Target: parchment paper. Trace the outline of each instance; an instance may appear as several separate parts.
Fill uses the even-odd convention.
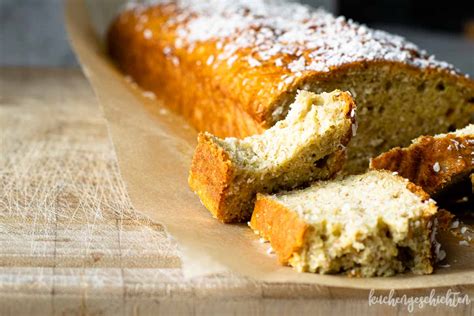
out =
[[[66,7],[66,23],[71,43],[94,90],[108,122],[109,133],[114,144],[122,175],[135,208],[165,226],[170,234],[178,241],[182,253],[183,271],[188,277],[192,277],[222,272],[229,269],[239,274],[263,281],[308,283],[349,288],[387,289],[428,288],[435,287],[474,284],[474,252],[472,247],[460,246],[456,239],[447,234],[439,238],[447,252],[449,268],[437,268],[433,275],[419,276],[408,274],[387,278],[358,279],[339,275],[321,275],[296,272],[289,267],[280,266],[275,256],[267,254],[268,244],[259,244],[258,237],[245,225],[225,225],[212,218],[187,185],[188,170],[196,141],[196,132],[181,118],[169,112],[161,102],[143,97],[139,89],[133,87],[115,67],[106,54],[101,40],[91,25],[88,10],[83,0],[68,0]],[[102,25],[98,28],[103,31],[109,22],[105,17],[101,21],[100,12],[105,12],[109,16],[115,1],[90,1],[88,9],[94,11],[94,22]]]

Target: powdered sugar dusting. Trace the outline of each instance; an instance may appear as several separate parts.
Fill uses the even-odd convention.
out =
[[[268,62],[280,67],[285,67],[291,72],[298,75],[310,71],[327,72],[334,68],[342,65],[360,61],[372,61],[381,60],[406,63],[419,68],[440,68],[456,72],[452,65],[439,61],[402,37],[372,29],[341,17],[335,17],[321,9],[315,9],[301,4],[279,0],[211,0],[207,1],[189,0],[142,0],[128,6],[139,12],[148,5],[167,4],[176,4],[167,8],[175,14],[166,22],[166,27],[176,27],[177,40],[180,45],[184,42],[193,47],[196,43],[212,40],[216,42],[216,48],[221,52],[216,60],[235,60],[237,53],[248,54],[246,60],[250,67],[259,67]],[[285,63],[280,59],[284,55]]]

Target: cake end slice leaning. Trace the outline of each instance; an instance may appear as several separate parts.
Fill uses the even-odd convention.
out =
[[[359,277],[388,276],[407,271],[411,271],[416,274],[432,274],[434,258],[432,244],[434,240],[434,216],[437,211],[436,205],[422,189],[403,178],[386,171],[370,171],[364,174],[349,176],[339,180],[321,181],[305,189],[279,193],[274,195],[258,194],[253,214],[249,224],[256,233],[270,242],[271,246],[277,254],[281,263],[290,265],[300,272],[311,272],[323,274],[340,272]]]
[[[250,219],[257,192],[267,193],[295,188],[319,179],[328,179],[334,176],[342,167],[345,160],[345,148],[355,131],[355,103],[349,93],[336,90],[330,93],[317,94],[305,91],[300,91],[285,118],[263,133],[242,139],[230,138],[221,139],[209,133],[199,133],[198,142],[192,162],[188,181],[191,188],[199,197],[206,208],[218,219],[223,222],[244,222]]]
[[[451,133],[432,136],[421,136],[412,141],[410,146],[403,148],[397,147],[372,159],[369,166],[373,169],[383,169],[392,171],[397,173],[423,188],[430,195],[435,196],[459,182],[465,180],[469,181],[469,177],[474,171],[474,123]]]

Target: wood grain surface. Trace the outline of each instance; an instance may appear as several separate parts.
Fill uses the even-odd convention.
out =
[[[0,68],[0,315],[54,314],[67,315],[93,315],[216,314],[243,314],[247,315],[298,314],[322,315],[333,314],[405,314],[408,306],[368,305],[369,291],[300,284],[272,284],[260,283],[228,273],[186,281],[181,273],[178,247],[160,224],[154,223],[134,210],[120,176],[113,148],[108,138],[106,126],[89,85],[78,69],[54,69]],[[451,307],[443,305],[415,308],[415,311],[435,315],[472,315],[474,304]],[[395,295],[421,296],[430,295],[431,289],[406,291],[396,291]],[[473,287],[451,287],[451,290],[474,296]],[[436,288],[436,295],[444,295],[448,289]],[[388,293],[377,291],[377,295]]]

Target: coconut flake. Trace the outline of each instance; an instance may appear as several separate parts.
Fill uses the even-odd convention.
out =
[[[212,55],[210,55],[207,60],[206,63],[207,65],[211,65],[214,61],[214,56]]]
[[[252,67],[257,67],[261,66],[261,62],[260,62],[256,59],[251,56],[250,55],[247,59],[247,61],[251,68]]]
[[[152,31],[148,29],[145,29],[143,32],[144,38],[147,39],[151,39],[153,35]]]

